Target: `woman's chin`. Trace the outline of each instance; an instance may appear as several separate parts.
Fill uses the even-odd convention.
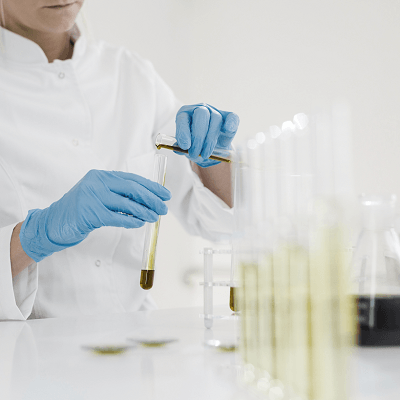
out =
[[[70,6],[65,8],[57,9],[59,8],[42,8],[42,14],[40,20],[41,30],[42,30],[54,33],[58,33],[65,32],[71,29],[74,25],[78,14],[81,7],[76,3],[75,3]]]

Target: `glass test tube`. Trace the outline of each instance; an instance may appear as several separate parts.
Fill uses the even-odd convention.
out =
[[[229,303],[230,309],[234,312],[240,311],[239,310],[238,290],[239,272],[240,257],[237,251],[239,250],[238,243],[239,240],[238,233],[240,229],[238,218],[238,213],[236,210],[234,214],[235,218],[235,234],[232,241],[231,268],[230,280],[231,284],[230,289]],[[232,170],[233,192],[234,203],[235,207],[240,207],[240,195],[239,193],[242,188],[241,175],[239,159],[240,155],[240,150],[236,155],[236,161]]]
[[[178,145],[175,137],[169,136],[161,133],[157,135],[155,144],[158,150],[163,148],[174,151],[188,154],[188,150],[181,149]],[[233,161],[233,150],[229,150],[217,148],[216,147],[209,158],[210,160],[220,161],[229,163]]]
[[[238,290],[237,289],[239,272],[238,269],[238,264],[236,254],[235,255],[236,247],[234,243],[232,246],[231,262],[230,285],[229,308],[230,306],[231,311],[236,312],[240,311],[239,310],[238,300],[237,295]]]
[[[238,304],[236,292],[237,291],[236,287],[231,286],[230,289],[230,298],[229,303],[230,309],[234,312],[235,312],[239,311],[238,306]]]
[[[210,248],[205,248],[204,251],[204,312],[205,316],[204,321],[205,326],[207,329],[211,329],[213,324],[213,319],[212,315],[213,311],[213,288],[212,284],[213,278],[213,250]]]
[[[154,223],[147,223],[146,228],[144,248],[142,262],[142,266],[140,282],[140,286],[145,290],[151,289],[153,285],[155,264],[157,242],[161,217]],[[164,186],[166,173],[167,157],[162,154],[156,154],[154,163],[153,178],[154,181]]]

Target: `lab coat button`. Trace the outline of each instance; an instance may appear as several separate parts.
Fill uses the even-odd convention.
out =
[[[78,146],[79,144],[79,143],[78,139],[74,139],[73,138],[72,143],[74,146]]]
[[[58,76],[60,79],[64,79],[65,75],[65,73],[64,72],[60,72]]]
[[[98,268],[101,264],[101,261],[100,260],[96,260],[95,264]]]

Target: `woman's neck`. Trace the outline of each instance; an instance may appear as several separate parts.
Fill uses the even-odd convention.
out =
[[[40,46],[48,59],[49,63],[52,63],[55,59],[64,60],[71,59],[73,54],[73,44],[70,33],[67,32],[58,36],[53,34],[37,35],[34,37],[29,38]]]
[[[9,26],[7,23],[5,28],[26,38],[31,40],[40,46],[51,64],[55,59],[64,60],[71,59],[73,52],[73,42],[71,38],[71,31],[60,33],[46,33],[30,30],[29,31],[19,26]]]

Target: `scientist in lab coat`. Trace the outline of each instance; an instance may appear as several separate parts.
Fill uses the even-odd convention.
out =
[[[151,64],[128,51],[102,42],[89,42],[76,25],[75,20],[84,0],[0,0],[1,43],[0,64],[0,320],[52,317],[152,309],[154,305],[147,292],[140,288],[139,283],[145,222],[153,222],[169,208],[191,234],[204,236],[212,240],[232,230],[230,168],[228,164],[207,160],[216,144],[229,148],[237,130],[239,121],[236,114],[219,110],[206,104],[181,107],[170,89],[157,74]],[[151,180],[157,132],[176,135],[179,146],[190,151],[188,156],[169,155],[166,189]]]

